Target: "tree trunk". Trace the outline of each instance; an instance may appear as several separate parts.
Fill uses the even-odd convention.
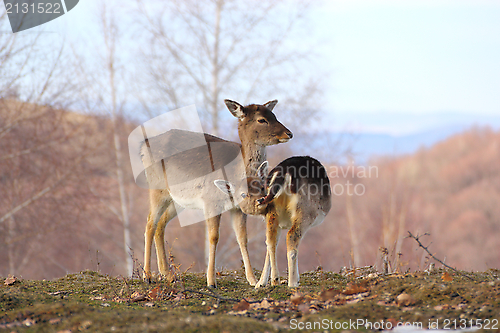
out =
[[[352,258],[353,262],[352,264],[354,268],[359,266],[361,260],[359,250],[359,243],[357,230],[354,224],[355,224],[354,214],[352,206],[352,195],[346,194],[346,213],[350,231]]]
[[[15,275],[16,273],[14,264],[15,260],[14,256],[15,252],[14,249],[14,245],[12,241],[14,238],[14,230],[15,224],[14,217],[10,216],[8,223],[8,229],[7,244],[8,252],[9,270],[9,274]]]
[[[210,111],[212,118],[212,122],[211,126],[212,134],[219,136],[218,117],[218,113],[217,102],[219,98],[219,47],[220,29],[220,25],[221,13],[223,5],[223,1],[220,0],[216,2],[215,15],[214,40],[213,51],[213,56],[211,60],[212,69],[211,74],[212,83],[211,87],[210,106]],[[208,265],[210,243],[209,239],[208,228],[206,228],[205,235],[205,264]]]
[[[133,270],[133,261],[129,251],[131,247],[130,232],[130,224],[123,171],[121,146],[118,128],[118,115],[119,111],[117,105],[117,94],[115,82],[115,51],[116,27],[112,16],[110,17],[110,21],[106,23],[106,8],[103,9],[103,28],[110,31],[104,31],[105,41],[108,53],[108,61],[109,81],[112,105],[111,112],[113,127],[113,138],[114,144],[117,180],[119,191],[121,214],[120,218],[123,224],[125,264],[128,276],[132,276]]]
[[[116,129],[114,129],[114,143],[115,147],[116,169],[117,180],[119,189],[120,200],[121,214],[121,218],[123,225],[124,239],[124,243],[125,263],[128,277],[132,276],[133,270],[133,262],[132,258],[130,254],[131,245],[130,230],[130,221],[128,211],[127,202],[124,179],[123,174],[123,170],[121,154],[121,146],[118,134]],[[116,118],[114,115],[114,122],[116,127]]]

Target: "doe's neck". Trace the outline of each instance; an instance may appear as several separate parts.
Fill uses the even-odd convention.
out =
[[[257,176],[257,170],[262,163],[267,160],[266,146],[264,146],[253,144],[246,144],[242,143],[242,151],[243,159],[245,164],[246,172],[247,177],[253,176]]]

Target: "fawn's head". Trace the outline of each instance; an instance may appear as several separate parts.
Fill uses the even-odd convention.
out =
[[[255,144],[261,146],[268,146],[289,141],[293,136],[292,132],[279,122],[272,111],[277,103],[277,100],[270,101],[262,105],[253,104],[246,106],[242,106],[237,102],[226,99],[225,103],[230,112],[238,119],[238,130],[241,141],[243,145],[248,144]]]
[[[265,181],[266,182],[268,162],[264,161],[259,167],[257,171],[257,176],[253,177],[247,177],[241,180],[237,183],[232,183],[226,180],[215,180],[214,183],[218,189],[227,195],[231,195],[238,204],[240,208],[245,214],[252,215],[264,215],[267,210],[267,204],[262,204],[262,199],[266,197],[267,191]]]

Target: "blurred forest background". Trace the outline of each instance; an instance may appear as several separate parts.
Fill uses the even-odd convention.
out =
[[[424,269],[430,264],[425,254],[406,234],[431,234],[424,239],[436,255],[457,268],[479,271],[500,266],[500,132],[488,127],[471,127],[436,144],[406,155],[376,156],[357,164],[351,148],[356,136],[326,136],[316,127],[323,119],[324,78],[329,74],[303,71],[319,60],[313,45],[293,42],[307,40],[308,22],[304,19],[312,4],[291,1],[261,2],[209,0],[203,1],[130,2],[117,13],[104,5],[97,7],[93,23],[99,36],[75,45],[43,32],[10,34],[6,12],[1,13],[0,56],[0,276],[14,275],[32,279],[47,279],[86,269],[98,270],[111,275],[131,275],[134,257],[142,264],[144,241],[143,236],[148,210],[148,192],[135,185],[130,166],[127,143],[128,134],[144,121],[170,110],[195,103],[205,131],[232,140],[238,140],[235,120],[224,107],[223,98],[230,98],[245,104],[280,100],[274,113],[294,134],[294,140],[267,149],[271,166],[291,155],[306,154],[319,158],[327,168],[334,192],[332,209],[322,225],[310,230],[300,246],[300,270],[324,269],[338,271],[343,267],[374,265],[381,269],[381,247],[388,250],[393,270]],[[205,227],[203,223],[181,227],[176,218],[167,225],[167,244],[181,270],[204,271],[205,264]],[[217,253],[217,269],[240,269],[241,257],[229,219],[225,213]],[[265,225],[261,218],[250,217],[248,223],[250,253],[253,267],[261,270],[265,254]],[[285,242],[283,237],[278,251],[280,269],[285,269]]]

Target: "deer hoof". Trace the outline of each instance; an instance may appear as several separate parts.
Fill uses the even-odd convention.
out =
[[[152,283],[152,277],[151,273],[144,273],[143,276],[143,281],[149,284]]]

